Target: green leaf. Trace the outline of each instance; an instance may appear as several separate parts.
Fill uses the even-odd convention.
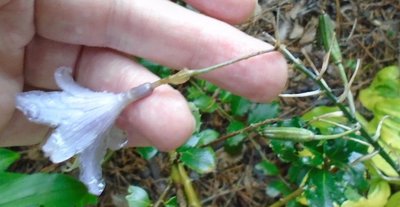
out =
[[[204,146],[202,145],[206,145],[211,142],[215,140],[219,137],[219,133],[217,131],[210,129],[206,129],[204,130],[191,136],[186,142],[186,143],[181,146],[177,149],[178,152],[182,152],[185,151],[190,148]]]
[[[140,187],[136,186],[129,186],[128,191],[129,194],[126,197],[127,202],[129,207],[147,207],[151,206],[151,202],[148,195],[146,191]]]
[[[273,103],[263,104],[256,104],[254,108],[250,110],[248,118],[248,123],[255,123],[266,120],[267,119],[275,118],[279,115],[280,111],[280,107],[278,102],[271,102]]]
[[[208,144],[212,142],[218,138],[219,137],[219,133],[216,131],[212,129],[206,129],[195,135],[193,136],[197,136],[199,139],[198,145],[196,146],[203,146]]]
[[[158,152],[158,150],[156,148],[152,147],[137,147],[136,150],[140,155],[143,158],[147,160],[149,160],[155,156]]]
[[[267,160],[264,160],[259,163],[255,165],[255,169],[261,171],[264,175],[271,176],[279,175],[279,170],[277,166],[273,163]]]
[[[216,166],[216,157],[215,153],[212,148],[208,147],[206,148],[190,148],[185,151],[180,153],[181,154],[180,159],[186,166],[199,173],[206,173],[210,172],[214,170]]]
[[[305,194],[309,202],[310,206],[315,207],[322,207],[320,206],[329,207],[333,207],[333,203],[334,201],[332,197],[333,192],[339,190],[335,188],[333,176],[328,173],[330,172],[323,170],[318,170],[316,169],[311,172],[309,176],[309,180],[305,191]]]
[[[0,172],[7,170],[9,166],[19,159],[20,157],[19,153],[7,149],[1,148],[0,149]]]
[[[266,193],[268,196],[274,198],[283,195],[285,196],[290,194],[291,192],[291,190],[283,181],[279,180],[275,180],[269,183],[268,184],[266,188]]]
[[[243,147],[243,141],[246,137],[246,135],[244,134],[239,134],[227,139],[224,143],[224,150],[228,153],[232,155],[233,155],[237,154],[241,152]],[[227,128],[227,133],[231,133],[242,129],[245,127],[244,123],[243,123],[239,121],[231,121]]]
[[[276,140],[272,140],[271,139],[270,144],[274,152],[277,153],[278,157],[283,161],[288,162],[294,162],[298,160],[297,150],[293,141],[286,141]]]
[[[207,95],[202,95],[196,98],[192,101],[200,110],[200,111],[209,113],[214,112],[217,108],[217,104],[216,104],[214,99],[211,97]]]
[[[250,101],[246,99],[239,96],[233,96],[231,100],[231,112],[232,114],[237,116],[241,116],[245,115],[252,105]]]
[[[173,196],[164,203],[165,207],[176,207],[178,206],[177,197],[175,196]]]
[[[4,172],[0,172],[0,206],[4,207],[27,206],[52,206],[67,207],[76,206],[80,207],[97,204],[97,200],[96,196],[89,194],[85,186],[80,182],[69,176],[61,174],[48,174],[40,173],[28,175]]]
[[[398,193],[393,194],[390,198],[388,202],[385,207],[399,207],[400,201],[400,192],[396,192]]]

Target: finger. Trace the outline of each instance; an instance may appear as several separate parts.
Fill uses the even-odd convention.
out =
[[[181,68],[185,67],[194,68],[206,67],[259,50],[271,48],[271,46],[257,39],[250,37],[227,24],[187,10],[168,1],[159,0],[137,1],[89,1],[79,0],[67,1],[57,0],[49,1],[37,0],[37,16],[36,21],[38,33],[47,38],[68,43],[110,47],[127,53],[137,55],[174,68]],[[257,101],[264,101],[271,100],[284,88],[287,75],[287,68],[285,60],[279,53],[269,53],[227,67],[205,77],[225,88],[239,95],[246,96]]]
[[[25,83],[35,87],[51,89],[56,89],[58,88],[54,80],[53,75],[56,69],[61,66],[65,66],[69,67],[74,68],[78,57],[81,46],[57,42],[43,38],[39,36],[35,36],[28,46],[26,50],[25,65],[24,71]]]
[[[239,24],[244,22],[250,18],[254,13],[256,9],[257,4],[257,0],[186,0],[187,4],[188,3],[203,13],[231,24]]]
[[[168,86],[163,86],[156,89],[151,96],[136,102],[127,107],[122,114],[118,122],[123,129],[128,132],[130,145],[139,144],[151,144],[162,150],[167,151],[175,148],[181,145],[191,134],[194,128],[194,120],[189,109],[186,101],[180,93]],[[113,91],[125,91],[142,83],[154,81],[157,77],[138,64],[127,58],[123,55],[107,49],[86,48],[82,51],[82,55],[77,70],[77,79],[85,86],[100,91],[104,90]]]
[[[22,75],[24,52],[23,48],[25,44],[27,44],[33,35],[33,1],[14,0],[16,1],[2,2],[0,9],[0,78],[0,131],[4,130],[8,123],[11,119],[15,108],[15,94],[22,90]],[[1,139],[5,138],[12,139],[12,137],[0,137]]]
[[[20,111],[15,111],[15,112],[3,131],[0,132],[0,146],[6,147],[11,146],[20,146],[37,144],[41,142],[46,136],[49,130],[48,126],[39,125],[28,121],[24,115]]]

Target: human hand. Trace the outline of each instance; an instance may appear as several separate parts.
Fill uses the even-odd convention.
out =
[[[124,91],[141,83],[155,81],[157,77],[132,60],[129,55],[139,56],[173,68],[202,68],[256,51],[272,47],[247,35],[221,21],[198,14],[164,0],[134,1],[130,0],[96,1],[74,0],[70,1],[56,0],[0,0],[0,145],[6,146],[35,144],[45,138],[49,128],[28,122],[15,108],[15,95],[24,88],[57,89],[53,77],[55,69],[60,66],[68,66],[74,68],[75,77],[83,86],[100,91]],[[191,135],[195,124],[184,97],[170,86],[163,86],[156,89],[152,95],[127,107],[117,121],[118,126],[128,133],[130,146],[138,146],[153,145],[162,150],[170,150],[182,144]],[[286,80],[286,62],[278,52],[272,52],[212,72],[202,77],[228,90],[256,101],[268,101],[275,97],[283,88]],[[238,23],[247,19],[255,9],[256,0],[187,0],[187,2],[206,14],[230,23]]]

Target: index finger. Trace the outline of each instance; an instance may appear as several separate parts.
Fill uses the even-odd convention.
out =
[[[173,68],[200,68],[209,66],[259,50],[270,48],[270,45],[249,36],[223,22],[193,12],[167,1],[161,0],[133,1],[90,1],[80,0],[66,1],[60,0],[48,1],[38,0],[36,7],[36,22],[38,33],[47,38],[63,42],[93,46],[109,47],[121,51],[148,59]],[[284,87],[287,75],[285,61],[279,53],[275,52],[256,57],[218,70],[203,77],[219,85],[223,88],[257,101],[267,101],[275,97]]]

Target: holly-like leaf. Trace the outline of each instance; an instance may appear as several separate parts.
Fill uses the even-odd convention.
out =
[[[309,175],[309,178],[305,192],[305,194],[308,200],[310,206],[315,207],[322,207],[320,206],[329,207],[333,207],[334,205],[333,194],[339,190],[335,188],[334,179],[333,177],[328,171],[315,169],[316,170],[311,171]]]
[[[210,172],[214,170],[216,166],[216,157],[215,153],[212,148],[208,147],[206,148],[189,148],[186,150],[180,153],[180,159],[186,166],[199,173],[206,173]]]
[[[7,170],[9,166],[19,159],[20,157],[19,153],[7,149],[1,148],[0,149],[0,172],[5,171]]]
[[[4,207],[27,206],[50,206],[69,207],[74,206],[81,207],[97,204],[97,197],[88,193],[87,188],[80,182],[69,176],[61,174],[48,174],[40,173],[29,175],[14,173],[0,172],[0,206]]]
[[[273,163],[267,160],[264,160],[259,163],[255,165],[255,169],[261,171],[264,175],[271,176],[279,175],[279,170],[277,166]]]
[[[152,147],[138,147],[137,149],[136,147],[136,151],[141,155],[141,157],[147,160],[149,160],[155,156],[158,152],[158,150],[156,148]]]
[[[266,120],[267,119],[275,118],[279,115],[280,111],[280,107],[278,102],[271,102],[273,103],[261,104],[256,104],[254,108],[250,110],[248,118],[248,123],[255,123]]]
[[[126,197],[127,202],[129,207],[147,207],[151,206],[151,201],[146,191],[140,187],[136,186],[129,186],[128,191],[129,194]]]

